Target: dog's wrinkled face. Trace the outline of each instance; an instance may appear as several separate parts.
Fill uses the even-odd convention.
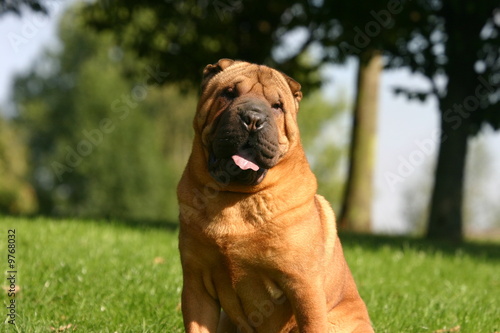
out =
[[[202,140],[207,151],[208,169],[213,178],[222,184],[256,185],[262,182],[269,169],[273,168],[288,151],[293,131],[287,130],[287,121],[294,121],[301,95],[299,84],[279,72],[268,67],[225,59],[214,65],[209,65],[205,70],[203,89],[198,112],[197,121],[201,126]]]
[[[268,169],[272,168],[277,162],[281,154],[280,148],[278,123],[282,121],[281,108],[277,102],[273,105],[263,99],[248,95],[238,96],[236,86],[223,97],[228,99],[229,107],[220,115],[210,139],[209,171],[214,178],[221,182],[231,181],[246,185],[252,185],[260,183],[266,175]],[[227,174],[228,166],[233,172],[229,173],[232,179],[223,179]],[[232,167],[233,162],[238,168]]]

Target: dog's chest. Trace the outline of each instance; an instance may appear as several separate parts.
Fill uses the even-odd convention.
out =
[[[214,290],[217,290],[217,296],[224,310],[234,310],[234,304],[238,305],[240,313],[244,313],[246,318],[250,320],[250,325],[253,326],[250,317],[262,315],[263,332],[278,331],[274,329],[266,329],[265,325],[281,326],[291,318],[291,309],[283,287],[280,282],[283,277],[279,266],[284,262],[280,262],[274,248],[269,246],[253,237],[246,237],[246,239],[240,239],[227,243],[221,244],[219,248],[220,258],[220,267],[224,268],[213,275],[211,280],[214,284]],[[237,322],[242,325],[248,325],[248,320],[240,321],[236,318]],[[221,277],[221,272],[225,277]]]
[[[225,241],[226,238],[234,238],[243,237],[265,228],[272,224],[274,218],[279,212],[280,207],[277,203],[277,199],[268,193],[261,193],[244,197],[230,205],[226,204],[222,205],[215,201],[213,205],[207,205],[206,217],[207,223],[205,227],[205,232],[208,237],[218,241]],[[227,202],[226,198],[221,198],[221,202]]]

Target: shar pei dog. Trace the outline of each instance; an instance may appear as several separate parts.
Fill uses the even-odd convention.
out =
[[[335,332],[373,332],[365,304],[359,294],[345,259],[337,233],[334,214],[328,202],[317,193],[317,181],[310,168],[300,141],[297,117],[301,97],[300,84],[283,73],[265,66],[222,58],[215,64],[206,66],[203,72],[201,95],[193,123],[195,135],[191,155],[177,189],[180,212],[179,246],[183,272],[182,307],[185,330],[190,333],[281,332],[318,333]]]

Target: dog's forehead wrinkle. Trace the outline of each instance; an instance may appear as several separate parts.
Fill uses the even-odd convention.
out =
[[[276,78],[276,76],[274,81],[279,88],[278,90],[281,92],[284,91],[290,91],[291,94],[290,86],[289,88],[288,83],[285,82],[283,77],[281,75],[281,78]],[[283,96],[280,96],[280,100],[282,97]]]
[[[240,62],[242,63],[238,63],[235,65],[231,66],[225,70],[220,73],[218,74],[220,74],[224,73],[225,75],[229,74],[234,77],[235,76],[242,74],[243,74],[248,71],[247,67],[244,62]]]
[[[272,104],[278,101],[281,97],[276,91],[275,87],[271,85],[266,85],[265,83],[266,81],[261,79],[259,75],[259,80],[256,81],[258,82],[253,82],[253,83],[252,87],[247,91],[263,96],[270,104]]]
[[[257,92],[259,86],[260,86],[262,85],[258,82],[254,82],[248,91],[248,93],[254,92],[254,90],[256,94],[258,94],[258,90]]]

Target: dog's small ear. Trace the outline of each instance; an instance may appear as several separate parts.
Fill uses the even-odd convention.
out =
[[[231,66],[235,61],[231,59],[223,58],[218,61],[218,62],[214,64],[210,64],[205,67],[203,71],[202,86],[202,87],[206,85],[210,79],[218,73]]]
[[[300,102],[302,98],[301,85],[297,81],[285,74],[283,74],[283,75],[287,82],[297,102]]]

